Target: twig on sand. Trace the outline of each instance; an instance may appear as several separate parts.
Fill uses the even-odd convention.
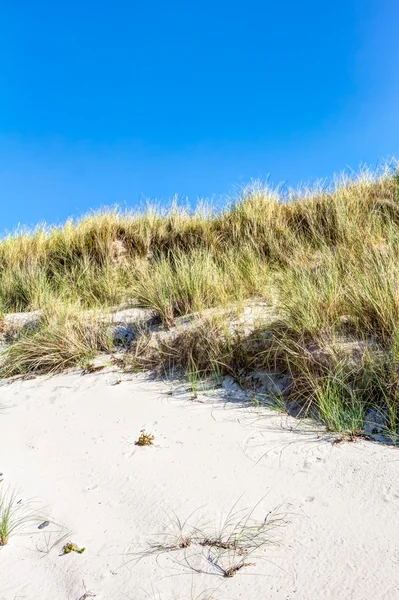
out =
[[[87,600],[87,598],[94,597],[97,595],[91,591],[88,591],[85,585],[84,580],[83,582],[83,586],[85,590],[84,594],[81,596],[80,596],[79,600]]]

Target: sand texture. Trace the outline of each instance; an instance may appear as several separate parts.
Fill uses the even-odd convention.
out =
[[[102,600],[189,600],[197,598],[261,600],[371,599],[392,600],[399,598],[399,456],[397,449],[372,442],[332,443],[332,437],[269,409],[243,405],[240,396],[218,390],[193,397],[186,384],[167,383],[107,370],[83,376],[80,372],[3,383],[0,387],[0,468],[6,485],[18,489],[18,500],[34,500],[38,513],[38,523],[31,523],[0,550],[1,579],[0,600],[81,600],[90,591]],[[226,578],[210,560],[206,548],[196,545],[174,551],[140,557],[169,530],[176,517],[205,531],[216,531],[222,519],[232,510],[255,508],[254,516],[259,520],[279,518],[279,527],[269,533],[271,543],[247,558],[252,564],[241,569],[234,577]],[[141,447],[134,444],[143,428],[155,436],[153,446]],[[59,555],[66,540],[86,548],[82,554]],[[51,525],[38,530],[39,515]]]

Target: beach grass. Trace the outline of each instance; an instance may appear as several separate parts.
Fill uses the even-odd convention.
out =
[[[372,409],[378,412],[380,425],[396,437],[399,418],[398,366],[399,362],[399,176],[397,163],[393,161],[377,171],[362,169],[359,173],[335,178],[332,182],[297,191],[253,185],[245,189],[222,210],[200,208],[194,211],[173,204],[167,211],[150,207],[135,213],[105,210],[56,227],[39,226],[33,231],[18,231],[0,241],[0,314],[41,309],[44,315],[39,328],[21,333],[5,351],[1,368],[2,377],[36,371],[53,372],[90,360],[97,352],[110,349],[110,342],[94,315],[121,304],[151,309],[166,330],[174,330],[177,318],[203,315],[196,325],[151,348],[145,334],[132,345],[130,359],[135,368],[181,369],[194,381],[213,373],[218,377],[228,374],[237,379],[254,369],[277,370],[293,376],[293,397],[302,404],[304,412],[315,414],[332,430],[361,435]],[[232,306],[237,315],[250,303],[261,303],[277,317],[267,322],[262,320],[249,331],[231,326]]]
[[[33,523],[40,523],[41,518],[38,513],[34,508],[32,502],[18,500],[18,491],[11,488],[2,486],[0,489],[0,547],[5,546],[9,543],[10,537],[20,532],[29,525]]]

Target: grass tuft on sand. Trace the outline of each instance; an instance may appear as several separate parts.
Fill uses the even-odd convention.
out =
[[[18,492],[9,487],[6,488],[0,487],[0,547],[6,546],[9,542],[11,536],[20,532],[26,527],[35,523],[40,522],[40,517],[30,501],[25,501],[17,500],[18,496]]]

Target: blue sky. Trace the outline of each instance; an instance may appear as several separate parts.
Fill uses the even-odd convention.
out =
[[[224,198],[254,178],[294,184],[328,176],[334,172],[398,155],[399,135],[399,4],[398,0],[271,1],[267,0],[182,2],[178,1],[94,0],[59,2],[25,1],[2,3],[0,25],[1,92],[0,97],[0,231],[11,230],[20,223],[31,225],[40,221],[57,222],[96,208],[117,203],[130,208],[151,197],[165,202],[175,194],[194,203],[198,197]]]

